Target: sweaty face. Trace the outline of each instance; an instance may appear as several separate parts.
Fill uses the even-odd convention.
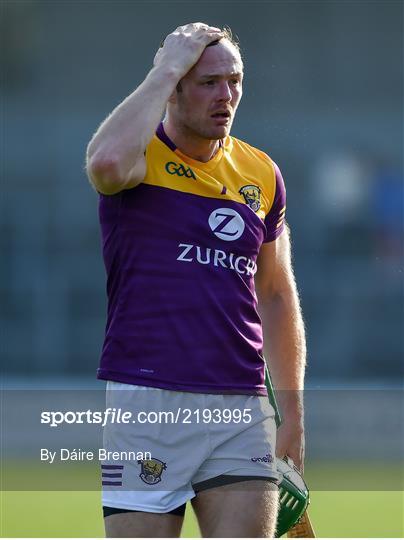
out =
[[[206,139],[215,140],[225,137],[230,131],[234,116],[242,94],[243,64],[239,53],[231,43],[224,39],[215,45],[206,48],[199,60],[196,64],[181,81],[181,91],[177,92],[176,101],[174,108],[177,123],[186,133]]]

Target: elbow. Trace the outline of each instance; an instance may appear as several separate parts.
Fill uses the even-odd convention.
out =
[[[294,303],[296,295],[296,291],[294,287],[290,284],[285,284],[282,286],[272,287],[257,291],[258,303],[263,306],[274,306],[289,305]]]
[[[98,192],[107,195],[112,195],[121,191],[125,188],[126,183],[121,173],[118,160],[111,156],[101,156],[96,154],[87,158],[86,172],[90,181]]]

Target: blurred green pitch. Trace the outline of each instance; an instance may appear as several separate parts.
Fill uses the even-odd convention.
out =
[[[1,537],[104,537],[100,493],[93,491],[1,491]],[[354,537],[404,537],[404,502],[403,491],[311,491],[310,515],[318,537],[339,537],[343,538]],[[331,475],[340,475],[340,467],[322,463],[317,468],[313,465],[306,475],[310,484],[310,476],[316,485],[315,476],[323,474],[326,467],[330,485],[334,485]],[[188,505],[182,537],[200,537],[198,527],[190,505]],[[376,471],[373,463],[368,469],[368,477],[375,479],[376,485],[380,485],[377,480],[386,474],[386,466]],[[3,463],[2,472],[6,472]]]

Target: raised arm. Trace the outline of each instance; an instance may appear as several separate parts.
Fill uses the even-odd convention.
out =
[[[114,109],[100,126],[88,145],[86,159],[86,169],[90,181],[99,192],[109,195],[134,187],[142,181],[146,173],[145,150],[153,135],[160,121],[168,101],[178,83],[197,61],[208,44],[222,37],[221,30],[201,23],[193,23],[178,28],[165,39],[164,44],[156,53],[153,67],[139,87]]]
[[[306,347],[304,326],[297,289],[292,268],[290,238],[290,231],[287,226],[282,234],[275,240],[262,245],[257,264],[258,270],[255,279],[259,310],[263,323],[265,355],[277,395],[282,417],[282,423],[277,436],[277,452],[278,457],[290,456],[298,467],[303,468],[304,454],[304,423],[303,400],[304,377],[306,358]]]

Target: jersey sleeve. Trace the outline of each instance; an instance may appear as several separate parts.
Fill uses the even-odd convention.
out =
[[[271,208],[265,218],[264,222],[267,231],[264,242],[270,242],[276,239],[281,234],[284,229],[286,205],[286,192],[283,178],[279,167],[273,162],[275,170],[276,182],[276,186],[274,200]]]

